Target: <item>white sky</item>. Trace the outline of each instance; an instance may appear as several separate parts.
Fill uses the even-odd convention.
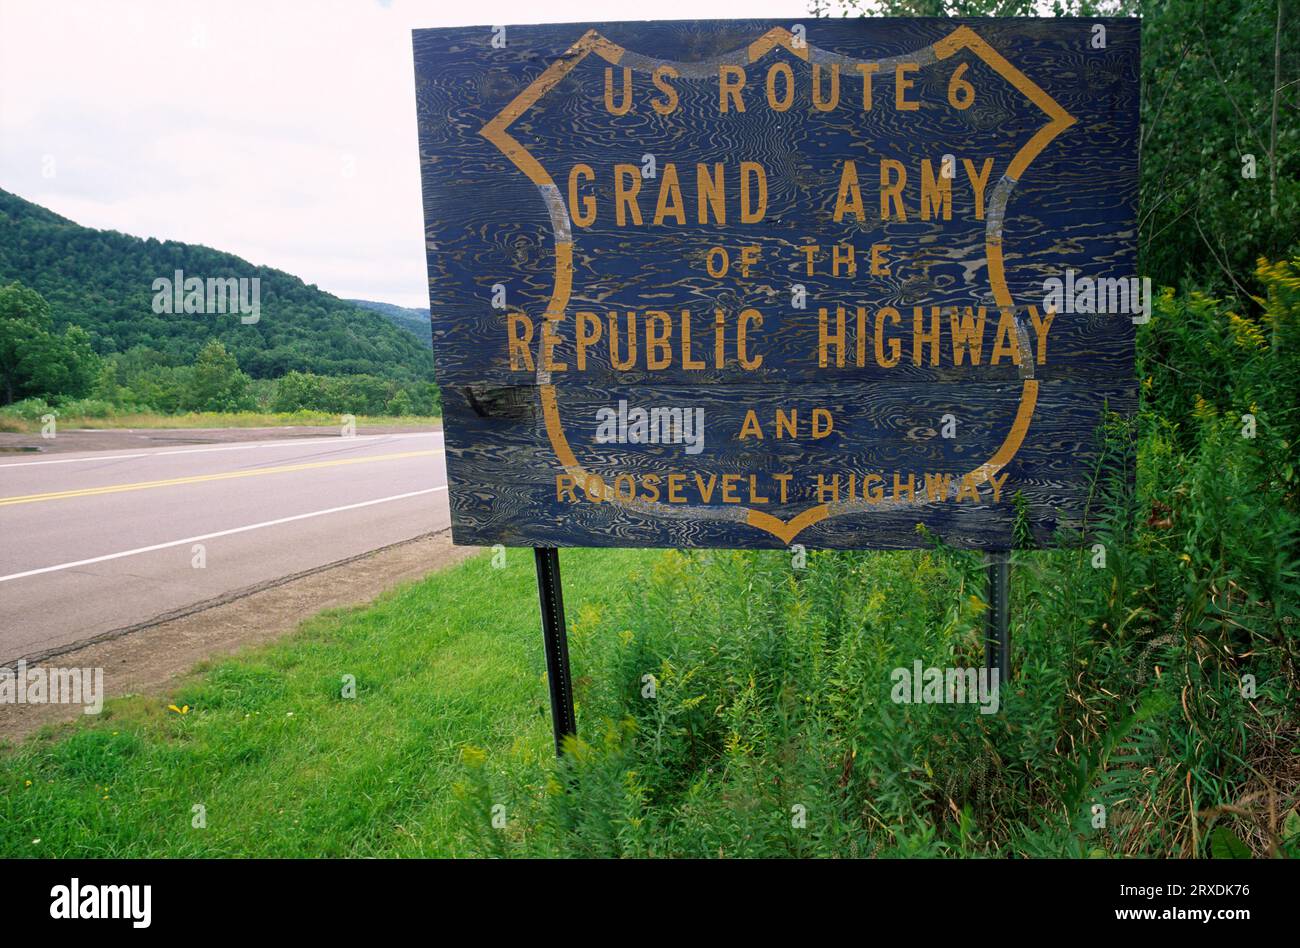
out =
[[[410,37],[412,27],[656,19],[807,18],[807,0],[555,0],[432,0],[136,0],[0,0],[0,186],[87,226],[207,245],[291,273],[334,294],[427,308]]]

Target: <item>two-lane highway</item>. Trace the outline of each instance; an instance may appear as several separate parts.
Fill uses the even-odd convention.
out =
[[[56,650],[218,597],[445,528],[449,523],[442,433],[424,433],[274,440],[216,445],[73,454],[38,459],[0,458],[0,663]]]

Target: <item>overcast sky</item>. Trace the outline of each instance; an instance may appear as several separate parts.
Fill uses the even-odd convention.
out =
[[[805,0],[748,0],[743,5],[712,0],[390,0],[165,0],[129,3],[106,0],[0,0],[0,186],[87,226],[203,244],[290,272],[334,294],[427,308],[409,30],[419,27],[654,19],[807,17]]]

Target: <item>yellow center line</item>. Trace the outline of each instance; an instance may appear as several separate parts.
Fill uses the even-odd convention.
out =
[[[337,466],[425,456],[441,453],[440,449],[431,449],[374,456],[297,464],[252,470],[218,473],[127,484],[105,486],[9,497],[0,497],[0,507],[4,506],[138,490],[280,473],[284,473]]]

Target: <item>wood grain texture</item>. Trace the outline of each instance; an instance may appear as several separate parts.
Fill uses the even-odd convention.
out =
[[[1045,544],[1079,525],[1097,453],[1095,431],[1104,410],[1132,413],[1134,326],[1127,314],[1059,312],[1039,340],[1045,279],[1072,271],[1092,279],[1136,276],[1138,29],[1135,19],[806,20],[808,50],[778,41],[790,24],[756,20],[506,27],[506,48],[493,48],[491,27],[415,31],[415,75],[435,361],[444,396],[453,529],[456,543],[525,545],[905,547],[927,542],[916,526],[970,548],[1008,546],[1019,491],[1032,531]],[[978,498],[828,505],[818,517],[797,519],[823,504],[816,477],[892,476],[976,476]],[[704,410],[705,446],[697,455],[679,445],[598,443],[598,411],[620,404]],[[739,479],[746,485],[744,502],[690,499],[557,499],[557,477]],[[641,227],[617,225],[615,164],[639,165],[653,154],[659,175],[640,182]],[[949,218],[920,219],[921,162],[938,169],[945,153],[956,157]],[[727,224],[697,222],[696,168],[725,164]],[[765,171],[768,207],[761,223],[740,223],[739,163],[757,162]],[[882,159],[900,162],[910,176],[902,193],[908,220],[882,219],[877,174]],[[981,364],[954,364],[952,316],[972,315],[985,307]],[[771,432],[778,410],[809,417],[819,407],[833,417],[833,434],[776,439]],[[1053,118],[997,60],[1001,59],[1067,116],[1014,180],[1007,176]],[[846,312],[845,363],[819,364],[819,316],[824,306],[834,332],[838,306]],[[596,199],[596,222],[582,227],[570,215],[567,182],[579,162],[595,172],[579,191]],[[686,223],[652,221],[665,167],[678,172]],[[989,362],[998,339],[999,294],[1014,305],[1021,358]],[[834,220],[844,160],[857,163],[864,215]],[[718,64],[743,67],[745,112],[719,113]],[[661,369],[647,363],[647,313],[670,317],[670,362]],[[771,110],[765,92],[768,69],[778,62],[795,81],[788,111]],[[531,320],[530,366],[512,365],[507,320],[513,314]],[[674,63],[677,110],[659,115],[651,71]],[[840,66],[838,107],[826,112],[812,106],[812,63],[828,90],[830,67]],[[608,68],[620,99],[624,66],[632,70],[632,109],[609,115],[603,93]],[[898,365],[878,364],[875,313],[897,309],[901,322],[884,325],[884,344],[900,346]],[[920,102],[916,110],[896,109],[894,62],[917,62],[905,98]],[[577,314],[593,313],[602,329],[577,368]],[[914,350],[914,306],[928,330],[931,307],[939,307],[936,365],[927,340]],[[548,372],[539,336],[558,295],[562,302]],[[976,92],[970,109],[952,108],[947,90],[957,70]],[[750,368],[738,359],[738,316],[748,308],[763,318],[746,333]],[[993,163],[979,202],[961,159]],[[857,272],[831,274],[831,249],[853,244]],[[629,369],[616,366],[608,342],[616,334],[627,360],[630,325],[639,349]],[[733,269],[712,277],[704,264],[713,246],[729,250]],[[878,63],[868,111],[854,62]],[[870,273],[871,246],[888,245],[889,274]],[[758,247],[758,260],[747,277],[735,267],[741,246]],[[682,363],[682,311],[690,324],[694,367]],[[789,475],[784,502],[764,492],[776,475]],[[944,41],[971,32],[991,56],[972,43],[944,52]],[[1107,48],[1090,48],[1093,22],[1107,26]],[[751,409],[766,436],[740,437]],[[791,305],[794,284],[806,288],[806,309]],[[569,255],[564,292],[557,291],[557,266]],[[802,247],[821,246],[811,276]],[[507,309],[491,305],[497,284],[506,288]],[[942,438],[943,416],[952,415],[957,436]],[[778,38],[750,62],[752,43]],[[532,162],[555,188],[540,188]],[[996,501],[989,480],[1004,479]]]

